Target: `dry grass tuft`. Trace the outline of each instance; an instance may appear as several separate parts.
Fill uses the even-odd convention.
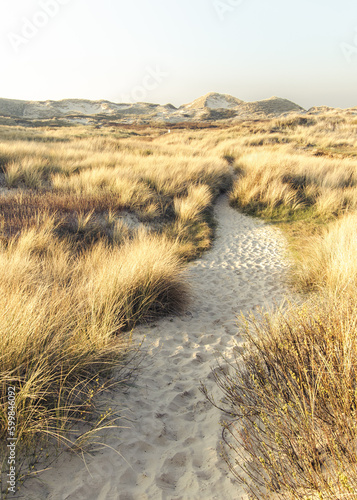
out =
[[[183,198],[174,198],[174,206],[175,212],[179,221],[184,225],[197,219],[207,207],[211,204],[212,200],[212,194],[209,186],[201,184],[203,185],[190,186],[188,190],[187,197]]]
[[[338,160],[312,157],[305,154],[293,154],[282,149],[281,151],[264,151],[249,153],[240,157],[238,165],[241,174],[235,183],[230,195],[231,204],[248,213],[275,220],[290,218],[297,215],[319,218],[329,220],[347,210],[354,210],[357,206],[357,167],[356,162],[349,160]]]
[[[357,213],[352,213],[344,216],[331,224],[323,231],[321,235],[311,237],[306,244],[304,251],[304,258],[297,269],[296,276],[299,283],[304,287],[319,289],[326,289],[333,295],[338,296],[342,293],[348,292],[351,288],[354,292],[357,282],[357,240],[356,236],[357,218]]]
[[[90,416],[96,409],[96,396],[110,384],[111,370],[127,363],[126,358],[132,354],[127,331],[139,321],[149,320],[159,315],[182,311],[187,301],[188,292],[175,244],[159,236],[139,232],[134,239],[126,239],[120,247],[110,247],[101,240],[84,253],[76,256],[70,243],[56,237],[54,219],[48,219],[45,224],[22,232],[20,236],[6,241],[0,248],[0,271],[3,278],[0,285],[0,336],[2,347],[0,358],[0,438],[5,441],[7,434],[7,387],[16,387],[16,407],[18,452],[34,448],[50,438],[70,443],[69,430]]]

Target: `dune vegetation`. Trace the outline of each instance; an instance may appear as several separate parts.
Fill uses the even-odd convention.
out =
[[[355,306],[357,266],[354,256],[357,197],[357,121],[353,116],[332,114],[297,116],[196,129],[173,127],[171,134],[163,127],[0,127],[0,265],[2,270],[0,312],[0,437],[4,445],[8,428],[7,387],[16,387],[17,443],[27,456],[40,446],[57,441],[80,447],[77,428],[83,420],[92,420],[92,426],[99,428],[112,423],[110,410],[95,417],[97,396],[114,383],[113,371],[123,367],[122,384],[130,371],[136,325],[159,316],[183,311],[190,297],[185,277],[185,263],[210,248],[214,235],[213,203],[220,193],[229,192],[231,206],[279,225],[287,235],[295,262],[291,278],[303,305],[292,305],[275,315],[243,320],[238,334],[245,333],[247,340],[244,352],[237,352],[237,364],[216,377],[227,399],[226,457],[234,477],[245,482],[253,498],[294,498],[352,498],[357,486],[356,425],[356,375]]]
[[[231,364],[231,371],[217,371],[216,380],[225,395],[227,419],[224,425],[225,457],[232,473],[246,488],[252,498],[333,499],[357,498],[357,449],[356,406],[357,384],[356,374],[357,358],[356,327],[357,262],[356,257],[357,148],[355,119],[328,116],[315,118],[301,125],[288,118],[270,123],[276,145],[270,144],[271,136],[249,137],[245,143],[256,147],[238,151],[232,147],[229,154],[237,176],[230,194],[231,205],[248,214],[261,217],[279,226],[287,235],[294,263],[290,282],[298,293],[297,303],[291,303],[275,313],[241,318],[239,332],[245,336],[246,345],[236,350],[236,362]]]
[[[0,261],[1,273],[0,330],[0,437],[4,445],[8,436],[7,387],[16,387],[16,429],[18,453],[36,456],[38,448],[58,441],[78,448],[85,440],[79,427],[85,419],[98,429],[114,423],[111,411],[96,413],[97,396],[115,383],[114,378],[124,383],[135,362],[131,333],[136,324],[164,315],[183,311],[190,296],[184,273],[184,262],[194,258],[210,246],[214,230],[212,207],[214,197],[231,186],[231,176],[227,162],[212,154],[195,155],[191,148],[181,149],[165,137],[155,137],[155,133],[117,132],[111,129],[100,133],[95,129],[26,129],[19,127],[4,127],[0,132],[1,185],[0,190]],[[122,376],[117,376],[122,366]]]

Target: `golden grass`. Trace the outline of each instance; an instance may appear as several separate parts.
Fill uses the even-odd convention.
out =
[[[357,239],[356,235],[357,219],[357,213],[352,213],[344,216],[331,224],[323,231],[321,235],[311,237],[307,242],[304,253],[304,259],[300,264],[296,272],[296,278],[303,287],[311,287],[317,289],[326,289],[333,295],[337,297],[351,289],[355,292],[355,288],[357,284]]]
[[[217,371],[217,381],[225,396],[227,421],[224,425],[226,460],[234,477],[245,485],[252,498],[291,499],[319,498],[324,500],[357,499],[356,408],[357,381],[356,376],[357,357],[356,330],[357,321],[355,304],[357,291],[356,237],[357,177],[356,125],[351,117],[328,116],[305,118],[286,118],[241,128],[241,150],[229,140],[229,159],[237,174],[230,196],[231,204],[247,213],[280,223],[289,238],[296,260],[293,278],[299,290],[314,292],[303,305],[292,305],[283,311],[261,317],[243,318],[239,328],[247,342],[243,349],[237,349],[237,361],[227,370]]]
[[[217,195],[231,188],[233,171],[237,175],[230,194],[231,204],[248,213],[283,223],[293,236],[294,247],[300,249],[303,235],[305,248],[296,270],[297,282],[305,288],[324,291],[324,298],[305,308],[291,308],[287,316],[256,322],[256,336],[247,332],[249,348],[244,352],[244,364],[230,378],[219,381],[237,415],[242,416],[246,431],[242,443],[251,465],[246,471],[254,481],[249,490],[258,498],[266,498],[262,481],[283,498],[300,498],[317,493],[323,499],[341,498],[356,487],[354,402],[356,352],[354,338],[355,313],[352,300],[355,296],[354,231],[357,202],[356,140],[357,124],[353,117],[328,114],[320,116],[293,116],[255,122],[244,122],[230,127],[194,130],[178,129],[166,135],[158,128],[95,129],[90,127],[42,128],[0,127],[0,295],[0,337],[3,347],[0,357],[0,431],[3,439],[7,436],[6,387],[14,384],[18,390],[17,417],[19,445],[29,448],[48,435],[68,439],[68,430],[93,412],[97,395],[111,380],[111,368],[125,363],[130,351],[129,332],[136,323],[185,308],[188,292],[183,273],[183,261],[192,259],[211,246],[214,228],[212,205]],[[132,214],[146,226],[138,231],[125,223],[124,213]],[[240,439],[238,430],[228,424],[232,440]]]
[[[46,224],[25,231],[16,239],[10,240],[0,248],[0,268],[2,273],[0,315],[1,320],[0,335],[3,348],[0,359],[2,397],[1,404],[4,411],[6,407],[6,387],[9,383],[17,387],[17,430],[19,439],[33,439],[46,422],[45,432],[59,432],[64,422],[57,422],[58,409],[66,414],[66,418],[77,413],[88,397],[88,391],[93,389],[88,381],[93,377],[97,377],[115,363],[120,363],[129,347],[125,331],[134,326],[137,321],[152,318],[160,314],[181,311],[187,301],[187,290],[182,274],[182,266],[176,255],[175,245],[159,236],[142,233],[118,247],[110,247],[101,241],[94,245],[83,255],[77,258],[68,242],[58,240],[54,233],[53,221],[49,219]],[[2,438],[7,434],[6,414],[3,410],[1,421]],[[83,385],[83,394],[77,389]],[[71,399],[75,396],[76,404]]]
[[[187,196],[183,198],[174,198],[174,207],[176,215],[180,223],[184,225],[196,219],[212,202],[212,195],[209,186],[201,184],[202,185],[190,186],[188,189]]]
[[[262,151],[247,153],[240,157],[237,163],[237,168],[240,174],[233,187],[230,197],[231,204],[240,208],[249,213],[260,215],[267,218],[278,219],[285,214],[290,216],[300,210],[312,209],[309,213],[309,217],[316,217],[331,218],[342,213],[347,210],[354,210],[357,206],[357,162],[347,159],[339,160],[321,157],[312,157],[308,155],[292,153],[281,148],[276,151]]]
[[[132,352],[131,331],[138,322],[149,321],[161,315],[180,313],[186,306],[189,294],[183,271],[184,259],[189,260],[210,246],[212,238],[212,220],[209,215],[215,195],[229,187],[231,176],[227,163],[218,156],[208,152],[197,155],[195,148],[180,149],[180,141],[169,144],[155,132],[149,138],[131,134],[99,133],[93,129],[33,130],[5,127],[0,129],[0,262],[2,279],[0,285],[0,339],[2,346],[0,357],[0,437],[4,445],[7,435],[7,386],[16,386],[16,408],[18,452],[29,454],[44,442],[71,442],[71,428],[90,418],[96,411],[96,396],[112,383],[111,370],[127,364]],[[142,223],[141,228],[126,223],[127,214]],[[96,427],[106,426],[104,417],[100,417]]]

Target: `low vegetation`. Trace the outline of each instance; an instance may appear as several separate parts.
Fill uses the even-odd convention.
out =
[[[113,384],[113,368],[123,367],[123,384],[131,368],[133,327],[164,314],[182,312],[190,294],[185,281],[184,264],[210,248],[214,234],[213,204],[218,194],[229,191],[232,205],[251,215],[258,216],[279,225],[286,232],[295,260],[294,281],[304,305],[292,305],[275,315],[242,320],[240,333],[245,332],[247,343],[228,373],[223,372],[216,378],[225,395],[227,419],[224,429],[227,462],[236,478],[245,482],[252,498],[353,498],[357,486],[356,453],[356,377],[355,306],[357,267],[355,261],[357,190],[357,121],[352,115],[317,114],[220,126],[173,128],[169,135],[164,127],[26,127],[3,125],[0,129],[0,264],[1,268],[0,337],[3,348],[0,355],[0,436],[4,445],[7,434],[7,387],[16,386],[17,444],[27,457],[41,446],[57,440],[79,447],[85,436],[78,437],[83,420],[91,420],[95,429],[114,424],[109,410],[96,417],[97,396]]]
[[[230,194],[231,205],[248,214],[261,217],[280,226],[287,235],[295,261],[292,282],[300,294],[298,302],[274,313],[240,319],[240,332],[246,339],[245,347],[236,349],[236,362],[232,363],[229,370],[216,371],[216,379],[225,396],[227,420],[224,424],[225,458],[234,477],[245,486],[252,499],[335,499],[357,498],[356,368],[357,364],[356,321],[357,268],[356,251],[357,151],[355,120],[346,118],[318,117],[301,124],[291,119],[281,119],[272,124],[275,145],[271,143],[272,136],[249,137],[246,142],[256,147],[238,152],[230,150],[229,154],[237,176]]]
[[[227,163],[218,156],[206,153],[197,155],[193,148],[179,149],[176,144],[152,131],[125,134],[110,130],[100,133],[95,129],[31,129],[4,127],[0,130],[0,265],[1,269],[0,336],[2,347],[0,358],[0,437],[5,447],[8,434],[7,391],[9,387],[16,387],[16,417],[17,453],[25,457],[30,469],[41,447],[58,442],[78,449],[91,433],[90,428],[100,430],[103,426],[114,425],[114,415],[109,411],[99,413],[98,396],[114,384],[113,368],[117,379],[123,384],[134,365],[133,357],[132,330],[138,323],[152,320],[158,316],[183,312],[189,297],[183,265],[211,245],[214,227],[211,211],[214,198],[230,187],[231,177]],[[88,428],[82,428],[83,420],[92,422]],[[122,378],[117,376],[122,366]]]
[[[224,425],[225,456],[231,471],[238,481],[245,485],[252,498],[293,499],[329,499],[356,498],[357,483],[356,370],[357,357],[356,330],[357,315],[354,300],[345,296],[341,299],[323,299],[298,307],[292,305],[285,311],[259,319],[253,317],[242,320],[240,329],[245,335],[247,344],[236,352],[236,362],[232,363],[229,373],[216,371],[217,382],[230,405],[229,415]]]

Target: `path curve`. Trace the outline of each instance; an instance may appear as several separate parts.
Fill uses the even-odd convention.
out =
[[[287,264],[285,256],[285,240],[277,230],[261,221],[243,215],[229,207],[227,197],[220,197],[215,210],[218,226],[214,247],[200,259],[189,266],[189,278],[194,292],[191,307],[184,316],[167,318],[147,327],[140,327],[137,332],[146,336],[151,345],[135,385],[126,395],[118,394],[118,407],[128,407],[127,416],[132,420],[111,443],[122,456],[107,448],[87,458],[87,469],[80,459],[66,452],[52,471],[43,474],[41,484],[37,481],[30,481],[27,498],[57,500],[232,500],[244,498],[243,490],[232,481],[225,465],[220,457],[221,413],[207,402],[199,389],[200,381],[204,381],[218,402],[221,394],[212,379],[211,369],[216,365],[216,352],[230,353],[236,339],[236,314],[281,301],[285,292],[283,283]]]

